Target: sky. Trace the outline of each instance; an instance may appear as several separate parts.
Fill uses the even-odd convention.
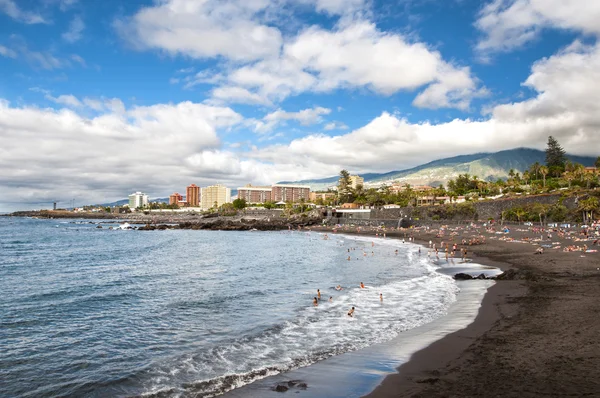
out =
[[[355,173],[396,171],[449,156],[524,147],[544,149],[548,135],[554,135],[570,154],[598,156],[600,152],[600,0],[229,0],[0,0],[0,211],[51,207],[57,201],[59,207],[108,202],[124,198],[134,191],[144,191],[152,198],[164,197],[192,183],[203,186],[219,183],[234,188],[250,183],[255,185],[334,176],[343,168]]]

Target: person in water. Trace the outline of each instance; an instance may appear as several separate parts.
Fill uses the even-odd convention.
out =
[[[315,307],[318,306],[318,302],[317,297],[314,297],[313,304]]]
[[[365,288],[365,286],[363,282],[360,282],[360,288]]]
[[[319,301],[321,298],[321,293],[319,289],[317,289],[317,297]]]
[[[339,291],[343,289],[341,286],[341,285],[338,284],[335,289]]]
[[[329,302],[332,302],[332,296],[329,297]]]
[[[351,317],[353,317],[354,311],[355,311],[355,307],[352,307],[349,311],[347,315]]]
[[[380,299],[381,303],[383,301],[383,297],[381,292],[380,294]]]

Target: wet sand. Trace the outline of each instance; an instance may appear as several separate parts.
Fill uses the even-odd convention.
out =
[[[398,369],[398,373],[389,376],[367,397],[490,397],[587,396],[600,397],[600,335],[600,253],[562,252],[566,245],[583,245],[578,234],[560,238],[556,236],[546,242],[524,242],[525,238],[534,238],[540,236],[522,228],[515,228],[507,235],[460,229],[454,237],[435,238],[436,231],[387,231],[387,237],[408,238],[412,233],[416,243],[441,242],[477,235],[486,235],[486,243],[468,247],[469,255],[475,262],[516,270],[515,279],[499,281],[487,292],[478,315],[474,322],[466,328],[445,337],[413,355],[410,360]],[[551,242],[559,249],[547,248],[541,256],[534,253],[539,244]],[[376,234],[373,230],[361,234]]]

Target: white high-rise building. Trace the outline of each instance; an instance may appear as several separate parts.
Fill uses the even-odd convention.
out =
[[[132,209],[136,209],[136,208],[148,206],[148,197],[145,193],[139,192],[137,192],[130,195],[129,196],[129,208]]]
[[[215,185],[201,188],[201,201],[200,206],[204,209],[208,209],[216,206],[219,207],[225,203],[231,203],[231,189],[219,184]]]

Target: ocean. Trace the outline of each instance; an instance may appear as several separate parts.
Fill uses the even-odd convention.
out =
[[[126,397],[133,396],[178,397],[211,397],[268,376],[310,365],[327,358],[389,340],[402,332],[424,325],[444,315],[459,293],[456,282],[449,276],[436,272],[437,266],[429,261],[425,252],[418,254],[418,246],[396,240],[337,235],[300,231],[259,232],[171,230],[159,231],[109,230],[107,222],[91,223],[87,220],[48,220],[0,217],[0,397]],[[318,288],[322,294],[318,305],[312,306]],[[355,309],[355,317],[346,316],[352,305]]]

